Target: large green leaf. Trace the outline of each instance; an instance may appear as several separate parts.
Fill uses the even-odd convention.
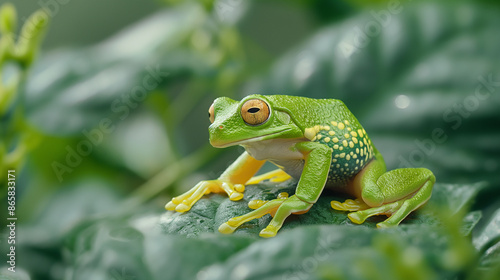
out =
[[[317,279],[322,275],[341,275],[343,279],[363,279],[366,274],[375,269],[376,275],[398,278],[401,274],[417,273],[419,279],[430,279],[435,276],[455,275],[466,270],[466,266],[460,267],[464,261],[473,257],[471,244],[461,247],[451,242],[454,237],[442,229],[434,215],[426,211],[411,215],[400,227],[387,230],[379,230],[373,227],[381,218],[372,218],[363,225],[354,225],[347,218],[347,214],[332,209],[329,205],[331,199],[344,199],[327,192],[308,213],[289,218],[277,236],[268,240],[258,237],[258,231],[268,224],[270,216],[244,224],[232,235],[228,236],[217,233],[217,227],[231,217],[251,211],[246,205],[248,200],[272,198],[282,191],[293,193],[296,182],[286,182],[278,185],[270,183],[248,186],[243,201],[234,202],[221,195],[211,195],[201,200],[186,214],[174,213],[138,215],[128,218],[118,218],[100,219],[77,228],[67,243],[72,258],[68,259],[74,279],[105,279],[116,274],[123,274],[136,279],[213,279],[283,279],[286,275],[300,279]],[[432,198],[429,204],[456,212],[472,202],[478,191],[484,188],[484,184],[454,186],[437,184]],[[452,186],[458,192],[452,197],[446,196]],[[481,216],[473,215],[468,222],[475,224]],[[447,262],[448,254],[458,254],[454,260]],[[387,270],[378,271],[374,268],[382,266]]]
[[[247,205],[249,201],[255,199],[268,200],[276,198],[280,192],[286,192],[291,195],[295,193],[296,183],[292,182],[286,182],[279,185],[271,183],[247,186],[244,199],[240,201],[234,202],[221,195],[215,195],[207,199],[202,199],[194,205],[191,210],[183,214],[169,212],[162,216],[161,224],[165,233],[184,235],[188,237],[193,237],[208,232],[216,232],[220,225],[233,217],[242,215],[250,211]],[[344,201],[347,197],[337,195],[326,189],[323,194],[306,215],[290,216],[280,232],[306,225],[323,224],[354,225],[347,217],[345,212],[333,210],[330,205],[331,200]],[[438,184],[435,188],[430,203],[436,206],[443,206],[449,208],[452,213],[456,213],[466,211],[479,191],[484,188],[485,184],[480,183],[472,185],[454,185]],[[234,234],[241,235],[257,236],[260,230],[264,229],[271,220],[271,216],[267,215],[263,218],[246,223],[239,228]],[[435,224],[436,220],[432,215],[421,213],[417,215],[412,215],[402,224]],[[380,222],[385,217],[373,217],[360,226],[375,228],[376,223]],[[481,217],[472,214],[470,223],[476,222]]]

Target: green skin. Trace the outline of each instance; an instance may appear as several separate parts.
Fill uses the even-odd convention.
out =
[[[241,224],[269,213],[274,214],[273,221],[259,234],[264,237],[271,237],[275,235],[289,215],[307,212],[318,199],[325,187],[353,195],[358,199],[354,204],[354,208],[347,207],[348,203],[340,204],[343,210],[359,210],[349,214],[349,218],[356,223],[362,223],[370,216],[383,214],[390,215],[388,219],[376,225],[381,228],[396,226],[408,215],[423,204],[430,198],[435,178],[430,170],[423,168],[410,168],[398,169],[387,172],[383,158],[377,150],[358,121],[341,100],[331,99],[317,99],[280,95],[250,95],[239,102],[225,97],[216,99],[213,104],[213,123],[209,126],[210,142],[214,147],[225,147],[235,145],[242,145],[246,150],[217,180],[201,182],[189,192],[172,200],[165,208],[185,212],[203,195],[210,192],[220,192],[216,185],[229,194],[232,200],[242,199],[242,185],[262,166],[259,162],[268,161],[274,163],[286,173],[299,180],[295,194],[290,197],[282,197],[266,202],[261,202],[255,210],[243,216],[233,218],[219,228],[222,233],[231,233]],[[258,125],[249,125],[243,120],[241,111],[244,103],[255,99],[264,101],[269,106],[269,115],[266,121]],[[246,172],[245,180],[239,182],[231,177]],[[248,167],[252,160],[259,163]]]

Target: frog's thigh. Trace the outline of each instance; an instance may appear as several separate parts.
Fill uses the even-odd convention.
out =
[[[432,193],[432,188],[435,182],[435,177],[430,170],[423,168],[407,168],[403,169],[397,169],[383,175],[379,180],[379,185],[386,185],[389,190],[386,195],[388,200],[397,202],[393,203],[399,203],[402,201],[402,197],[410,197],[402,202],[401,207],[394,212],[389,219],[376,225],[380,228],[385,227],[396,226],[407,216],[413,211],[427,202]]]
[[[361,197],[366,203],[374,208],[349,214],[349,218],[356,223],[361,223],[367,218],[374,215],[385,214],[392,214],[391,218],[377,225],[379,227],[385,227],[397,225],[410,213],[426,202],[430,197],[435,178],[430,170],[423,168],[410,168],[398,169],[383,173],[377,178],[373,175],[382,171],[375,159],[372,166],[368,166],[368,172],[372,171],[371,175],[363,176],[359,182],[361,189]]]
[[[382,190],[377,183],[379,179],[386,171],[386,167],[382,157],[378,154],[376,154],[374,159],[364,167],[362,171],[355,177],[354,182],[355,195],[359,198],[369,206],[372,207],[376,207],[381,205],[386,201],[384,194]]]

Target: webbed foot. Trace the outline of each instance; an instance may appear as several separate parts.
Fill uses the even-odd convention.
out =
[[[308,210],[313,205],[301,200],[294,195],[289,198],[287,193],[282,193],[278,198],[269,201],[255,200],[249,202],[249,207],[255,210],[241,216],[232,218],[218,228],[220,233],[227,234],[232,233],[242,224],[251,220],[259,218],[267,214],[272,214],[273,218],[267,227],[261,231],[259,235],[266,238],[275,236],[283,224],[284,220],[292,213],[302,213]]]
[[[245,186],[241,184],[234,184],[221,180],[211,180],[209,181],[202,181],[190,190],[183,194],[179,196],[172,198],[173,199],[164,206],[166,210],[181,212],[185,212],[191,209],[192,206],[204,195],[211,193],[220,193],[225,192],[229,196],[230,200],[235,201],[243,199],[243,193],[245,189]]]
[[[338,201],[331,201],[331,207],[336,210],[345,211],[355,211],[364,210],[370,208],[366,203],[359,199],[351,200],[353,199],[348,199],[343,203],[342,203]]]

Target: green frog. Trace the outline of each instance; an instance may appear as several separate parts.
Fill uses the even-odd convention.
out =
[[[431,171],[425,168],[404,168],[387,171],[383,157],[375,147],[363,127],[342,101],[334,99],[314,99],[302,97],[281,95],[259,95],[255,94],[238,101],[225,97],[217,98],[209,109],[210,126],[209,131],[211,145],[218,148],[239,145],[245,148],[245,152],[215,180],[202,181],[189,191],[174,198],[166,204],[165,209],[180,212],[186,212],[203,196],[210,193],[226,193],[230,200],[236,201],[242,199],[246,184],[254,184],[267,179],[277,182],[288,180],[292,177],[298,180],[295,194],[291,196],[282,192],[277,198],[269,201],[255,200],[249,202],[249,207],[255,210],[244,215],[232,218],[219,227],[219,231],[226,234],[234,232],[242,223],[270,214],[274,217],[267,227],[260,232],[260,237],[274,237],[289,215],[306,213],[319,198],[324,188],[328,188],[351,195],[354,199],[348,199],[344,202],[332,201],[331,205],[335,210],[350,211],[348,217],[354,223],[361,224],[369,217],[382,214],[390,216],[385,220],[377,224],[378,228],[397,226],[406,216],[427,202],[431,195],[435,177]],[[267,160],[278,167],[278,169],[259,176],[253,177]]]

